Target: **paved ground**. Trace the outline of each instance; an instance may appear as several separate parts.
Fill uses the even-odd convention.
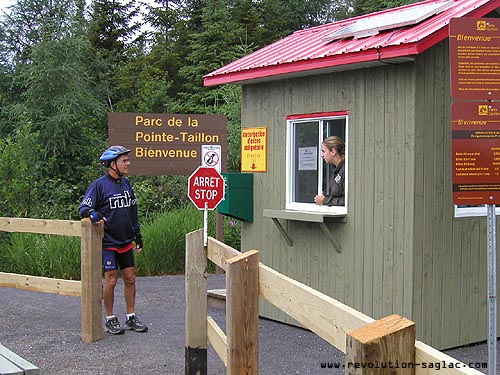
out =
[[[81,307],[79,298],[10,289],[0,287],[0,342],[39,367],[42,375],[82,375],[89,374],[144,375],[163,374],[184,375],[184,352],[185,348],[184,329],[184,276],[167,276],[138,278],[137,314],[149,327],[149,333],[139,333],[128,331],[123,335],[115,336],[107,334],[98,342],[87,344],[81,343]],[[343,354],[309,331],[261,318],[260,325],[260,374],[275,375],[310,374],[321,375],[332,374],[339,375],[344,374],[343,364],[344,358]],[[486,344],[451,350],[446,353],[464,362],[488,362]],[[208,354],[208,374],[226,374],[226,369],[209,345]],[[123,287],[120,281],[116,296],[116,313],[122,322],[124,317]],[[210,275],[209,288],[224,288],[224,275]],[[224,330],[224,312],[210,308],[209,313]],[[341,368],[322,368],[322,364],[337,365]]]

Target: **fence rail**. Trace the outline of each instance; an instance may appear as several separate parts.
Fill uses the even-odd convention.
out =
[[[9,232],[20,232],[55,235],[72,236],[81,237],[81,221],[61,220],[32,219],[22,218],[16,218],[0,217],[0,231]]]
[[[71,296],[81,297],[81,281],[58,279],[10,273],[0,272],[0,287],[5,287],[41,292]]]
[[[207,246],[203,247],[202,230],[186,234],[186,375],[207,374],[207,341],[211,344],[217,354],[226,366],[228,375],[258,374],[258,320],[256,305],[241,311],[230,308],[237,303],[233,300],[243,300],[252,304],[256,293],[252,288],[252,280],[257,280],[255,287],[259,295],[346,354],[346,361],[363,361],[368,358],[373,362],[383,363],[389,360],[405,360],[410,357],[412,366],[396,369],[390,373],[416,375],[482,375],[484,374],[451,357],[415,339],[415,328],[414,323],[396,315],[376,320],[340,302],[278,272],[258,262],[256,277],[249,259],[258,257],[258,251],[254,250],[242,253],[209,236]],[[207,258],[226,271],[226,323],[226,334],[207,313],[206,274]],[[240,264],[238,277],[248,282],[237,284],[237,293],[232,293],[234,280],[228,276],[233,264]],[[362,369],[360,364],[359,368],[346,365],[346,374],[373,374],[373,368]],[[375,341],[372,336],[368,344],[362,339],[377,333]],[[237,364],[245,364],[244,372]]]
[[[0,272],[0,287],[5,287],[72,296],[80,297],[82,309],[82,341],[87,342],[93,342],[103,338],[102,319],[102,286],[101,265],[103,228],[92,224],[88,218],[80,221],[13,218],[0,217],[0,231],[81,237],[81,281],[67,280]]]

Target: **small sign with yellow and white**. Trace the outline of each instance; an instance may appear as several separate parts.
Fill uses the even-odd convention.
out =
[[[267,172],[267,127],[258,127],[256,128],[246,128],[242,129],[241,144],[241,172]]]

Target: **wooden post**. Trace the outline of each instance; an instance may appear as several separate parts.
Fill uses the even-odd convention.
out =
[[[258,351],[259,323],[258,319],[259,287],[258,275],[259,271],[259,251],[252,250],[227,260],[228,265],[226,277],[227,305],[226,315],[227,325],[227,375],[258,375]]]
[[[216,239],[221,242],[224,242],[224,216],[221,214],[217,212],[216,221]],[[216,264],[216,274],[223,274],[224,270]]]
[[[414,322],[395,314],[369,324],[351,332],[346,335],[346,375],[371,375],[375,374],[406,375],[415,375],[415,326]]]
[[[82,317],[82,340],[87,343],[97,341],[103,337],[102,314],[102,245],[103,227],[93,224],[87,217],[81,221],[81,295]]]
[[[206,253],[203,242],[203,229],[186,234],[186,241],[185,281],[186,301],[186,314],[185,329],[186,335],[185,358],[185,375],[207,375],[207,275],[206,271],[207,267],[207,260]]]

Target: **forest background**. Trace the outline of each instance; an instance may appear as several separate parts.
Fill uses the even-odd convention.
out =
[[[204,75],[298,30],[358,15],[416,2],[411,0],[152,0],[146,2],[121,0],[12,0],[12,4],[0,13],[0,216],[77,220],[79,202],[90,182],[105,172],[97,160],[107,145],[107,112],[127,112],[221,114],[228,118],[228,172],[239,172],[241,124],[240,120],[241,86],[203,87]],[[154,220],[156,214],[184,208],[187,204],[187,176],[131,176],[138,199],[141,221]]]

